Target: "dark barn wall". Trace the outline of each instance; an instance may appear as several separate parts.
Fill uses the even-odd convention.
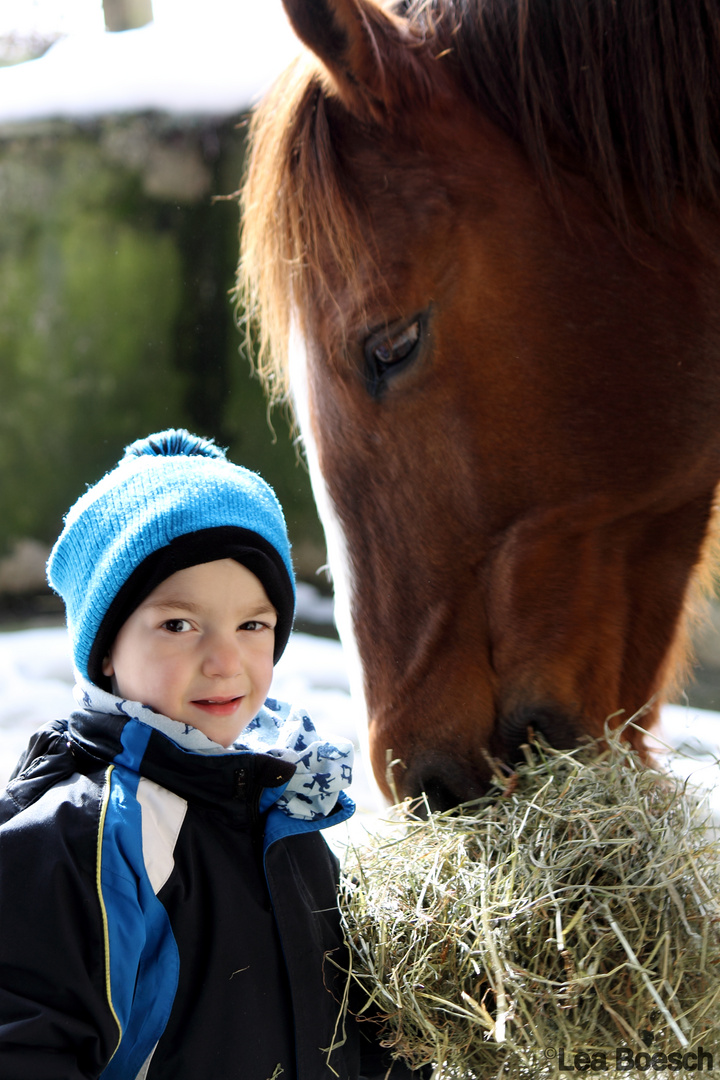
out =
[[[0,559],[28,539],[48,545],[60,530],[62,514],[80,493],[114,464],[126,442],[161,426],[186,426],[229,447],[231,459],[264,473],[285,506],[300,574],[311,579],[324,560],[324,548],[306,476],[280,411],[273,415],[276,438],[268,423],[266,402],[242,349],[230,295],[237,261],[238,210],[236,200],[215,200],[238,189],[243,163],[243,134],[236,121],[211,123],[148,115],[107,119],[83,125],[55,122],[0,129]]]

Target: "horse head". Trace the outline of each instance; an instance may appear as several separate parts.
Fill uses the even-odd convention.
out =
[[[449,806],[483,793],[489,775],[488,754],[512,764],[532,727],[561,748],[649,707],[645,724],[685,655],[683,622],[698,569],[708,561],[715,486],[720,478],[720,332],[717,198],[720,151],[717,84],[695,91],[681,54],[658,27],[644,32],[660,61],[651,72],[637,34],[610,22],[611,3],[597,5],[587,34],[562,29],[564,0],[550,4],[557,28],[537,20],[537,4],[415,0],[383,7],[368,0],[284,0],[287,13],[309,52],[281,81],[257,115],[245,200],[244,270],[277,356],[289,358],[290,384],[328,542],[344,643],[360,657],[374,771],[384,790],[389,753],[399,794],[427,793],[433,806]],[[594,42],[612,50],[615,33],[618,53],[610,82]],[[674,86],[684,88],[682,101],[667,101]]]

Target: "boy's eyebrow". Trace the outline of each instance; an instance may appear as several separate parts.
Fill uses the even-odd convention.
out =
[[[165,600],[153,600],[149,601],[148,606],[158,609],[175,610],[183,610],[191,613],[196,614],[202,611],[202,606],[192,601],[186,600],[179,598],[169,598]],[[249,609],[244,613],[245,617],[249,619],[265,614],[277,614],[277,611],[270,601],[262,602]]]
[[[160,609],[181,609],[195,613],[200,610],[199,606],[193,602],[184,600],[181,598],[170,598],[165,600],[148,600],[148,606]]]

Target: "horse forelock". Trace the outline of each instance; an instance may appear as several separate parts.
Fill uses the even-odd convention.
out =
[[[589,177],[619,231],[634,225],[659,234],[670,228],[678,195],[690,203],[716,207],[720,201],[720,0],[595,0],[414,0],[385,5],[408,21],[410,45],[415,57],[416,85],[398,99],[400,107],[410,106],[413,88],[417,93],[411,125],[433,107],[432,80],[452,76],[460,92],[524,148],[551,197],[557,195],[560,175],[567,169]],[[359,296],[359,251],[367,259],[371,238],[363,228],[363,199],[334,144],[342,122],[331,81],[318,61],[305,57],[284,75],[252,122],[250,162],[243,195],[243,229],[240,286],[249,314],[259,316],[261,371],[273,396],[286,393],[285,359],[291,318],[308,310],[315,290],[328,292],[328,270]],[[378,53],[378,63],[390,72],[393,58]]]
[[[246,310],[250,326],[258,327],[258,368],[273,399],[283,398],[287,390],[286,357],[292,319],[302,320],[312,289],[325,283],[326,267],[331,264],[351,289],[359,271],[357,255],[362,241],[360,220],[350,195],[350,178],[344,175],[331,138],[327,113],[329,90],[319,65],[304,57],[283,75],[252,120],[250,136],[252,150],[242,196],[242,232],[238,295]]]

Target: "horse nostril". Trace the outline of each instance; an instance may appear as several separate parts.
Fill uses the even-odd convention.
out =
[[[452,809],[464,800],[451,790],[441,778],[434,776],[430,776],[423,780],[420,795],[424,792],[430,809],[434,811],[443,811]]]
[[[578,733],[575,721],[558,707],[543,706],[539,707],[524,707],[502,716],[497,724],[497,749],[494,754],[511,765],[524,759],[521,747],[529,739],[529,729],[541,735],[554,748],[560,750],[569,749],[577,744]]]
[[[403,785],[405,794],[413,798],[420,798],[424,793],[431,811],[445,811],[464,803],[480,797],[486,793],[488,785],[475,772],[469,764],[458,760],[446,754],[431,753],[424,757],[416,759],[405,774]]]

